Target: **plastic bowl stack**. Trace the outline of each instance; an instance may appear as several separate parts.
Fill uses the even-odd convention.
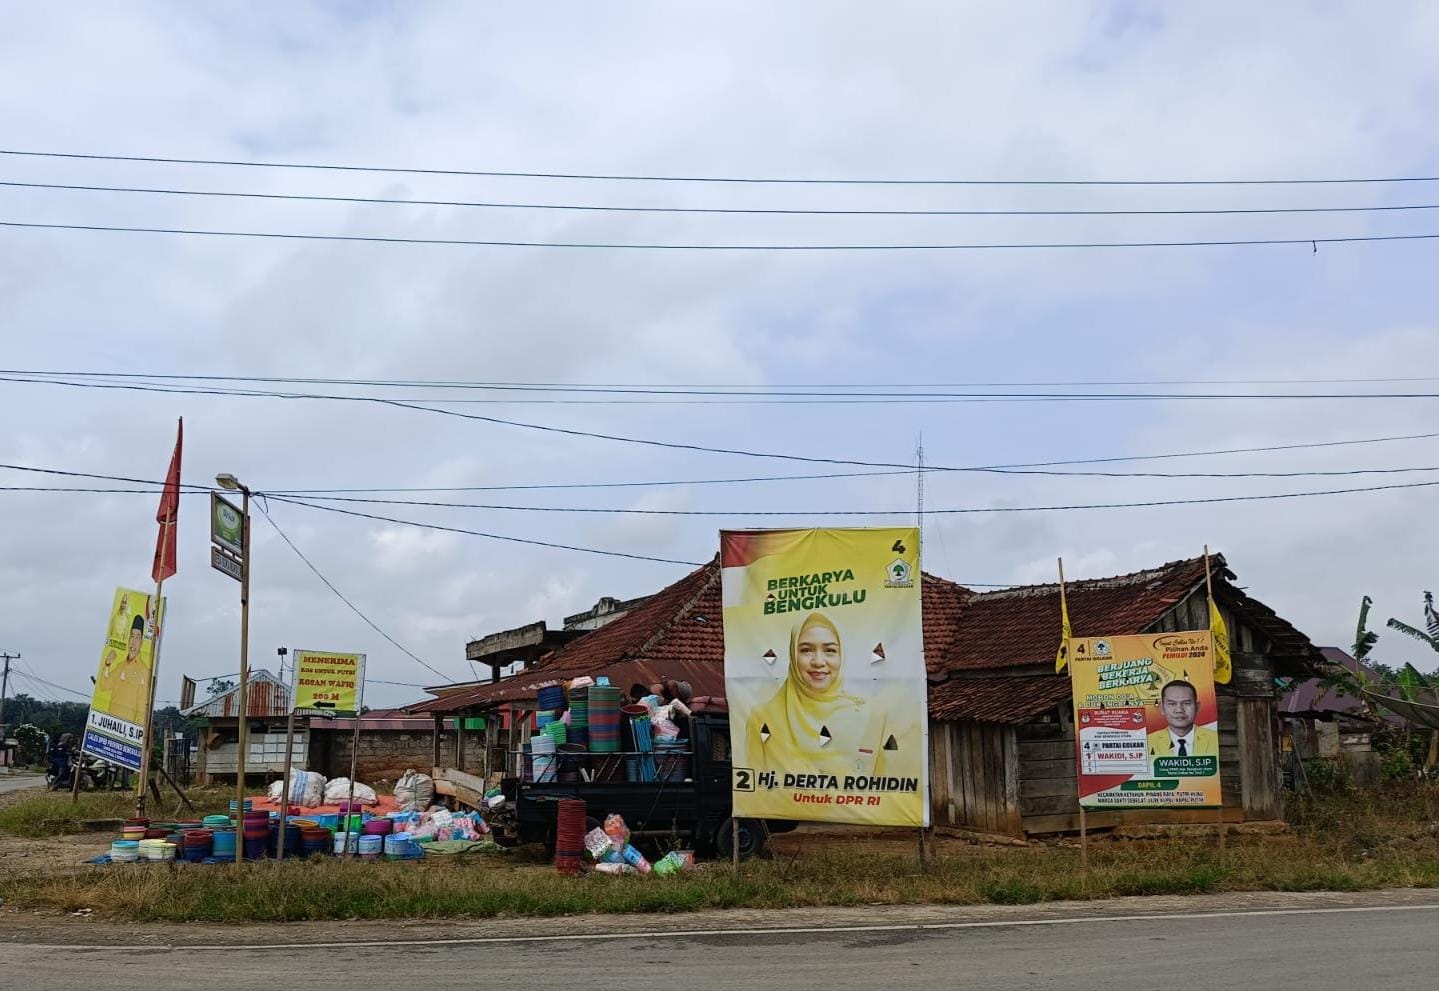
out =
[[[161,839],[148,839],[141,841],[138,845],[138,851],[141,857],[152,862],[173,861],[176,855],[176,846]]]
[[[370,859],[378,859],[382,852],[384,836],[377,834],[367,833],[359,836],[357,843],[357,853],[361,858]]]
[[[331,850],[331,832],[323,827],[301,827],[301,843],[300,850],[302,854],[307,857],[317,854],[328,854]]]
[[[112,862],[119,863],[133,863],[139,860],[139,841],[133,840],[119,840],[112,842],[110,854]]]
[[[542,733],[531,738],[531,750],[533,754],[533,781],[540,783],[553,782],[557,775],[556,759],[555,755],[557,747],[555,737],[547,733]]]
[[[539,710],[559,710],[563,708],[565,703],[565,693],[562,685],[550,685],[539,689],[537,693],[537,705]]]
[[[613,753],[620,751],[620,713],[619,708],[620,690],[616,687],[595,685],[588,690],[587,724],[590,751],[602,753]]]
[[[570,715],[570,721],[568,731],[568,742],[572,744],[588,745],[589,740],[588,719],[589,705],[589,687],[574,689],[569,693]]]
[[[199,829],[189,829],[183,833],[183,844],[181,852],[185,860],[193,862],[199,862],[211,857],[213,846],[213,835],[209,830]]]
[[[383,837],[383,847],[386,858],[393,860],[416,859],[423,856],[423,850],[414,840],[412,834],[408,832],[399,832]]]
[[[235,860],[236,842],[236,831],[232,829],[214,829],[212,833],[212,856],[217,859],[228,860]]]

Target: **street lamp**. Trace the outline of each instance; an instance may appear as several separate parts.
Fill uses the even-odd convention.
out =
[[[249,502],[251,491],[232,473],[221,473],[216,476],[216,484],[229,491],[239,491],[242,495],[241,610],[240,672],[237,692],[238,738],[236,804],[236,831],[235,858],[237,866],[242,863],[244,855],[243,832],[246,766],[248,742],[248,646],[250,535]]]

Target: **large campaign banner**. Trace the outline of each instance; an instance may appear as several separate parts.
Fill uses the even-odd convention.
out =
[[[923,654],[918,530],[914,528],[727,531],[721,534],[726,690],[730,713],[733,760],[733,804],[735,816],[876,825],[927,826],[929,821],[927,758],[927,694]]]
[[[1069,657],[1073,691],[1080,804],[1088,809],[1219,807],[1222,801],[1219,768],[1218,709],[1213,676],[1214,644],[1210,631],[1071,639]]]
[[[136,771],[140,769],[145,740],[146,710],[149,704],[157,640],[163,624],[163,599],[157,603],[153,596],[136,590],[117,588],[114,597],[82,745],[84,752]]]

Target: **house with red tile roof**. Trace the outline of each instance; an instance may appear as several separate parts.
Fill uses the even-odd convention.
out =
[[[1061,627],[1057,584],[978,592],[926,573],[921,582],[929,715],[932,822],[939,827],[1016,837],[1079,828],[1069,679],[1052,670]],[[604,676],[620,688],[668,680],[689,681],[696,697],[724,695],[724,646],[719,562],[714,560],[653,595],[624,616],[553,651],[527,669],[491,684],[470,686],[410,707],[411,712],[436,717],[469,715],[502,707],[531,708],[540,688],[582,676]],[[1282,801],[1276,721],[1276,678],[1312,677],[1323,661],[1307,637],[1237,585],[1222,556],[1213,556],[1214,590],[1231,635],[1235,677],[1220,689],[1219,731],[1227,821],[1278,820]],[[1076,636],[1120,635],[1208,628],[1204,559],[1193,558],[1122,576],[1066,585],[1072,627]],[[1088,817],[1090,827],[1215,820],[1214,810],[1099,812]]]

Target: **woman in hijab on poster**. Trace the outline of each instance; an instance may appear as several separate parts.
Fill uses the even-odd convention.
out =
[[[788,671],[783,684],[773,697],[756,708],[747,725],[747,750],[762,768],[782,773],[820,773],[836,775],[884,775],[884,754],[900,747],[887,728],[883,703],[844,692],[844,646],[837,625],[822,612],[810,612],[791,630]]]

